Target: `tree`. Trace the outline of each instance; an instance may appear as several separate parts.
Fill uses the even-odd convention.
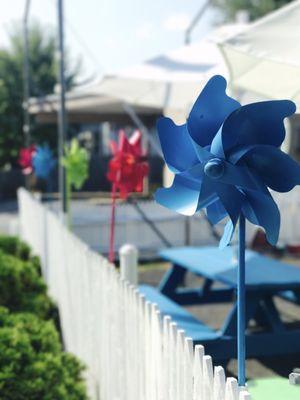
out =
[[[221,10],[224,16],[225,20],[234,20],[237,12],[241,10],[245,10],[249,12],[249,16],[251,20],[254,20],[292,1],[293,0],[213,0],[214,5]]]
[[[23,145],[24,141],[22,128],[23,126],[23,61],[23,39],[21,27],[16,26],[10,35],[9,47],[0,49],[0,169],[6,164],[14,165],[17,161],[19,149]],[[29,28],[29,53],[30,75],[30,96],[42,96],[53,93],[57,80],[57,63],[55,55],[56,51],[56,36],[54,32],[36,23]],[[33,126],[32,137],[34,142],[40,143],[46,141],[56,148],[56,132],[44,126],[41,128],[37,126]],[[68,68],[68,59],[67,57],[66,78],[67,89],[73,86],[75,78],[79,70],[79,65],[77,61],[75,68]]]

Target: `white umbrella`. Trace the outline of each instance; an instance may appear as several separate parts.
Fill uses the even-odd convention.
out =
[[[95,84],[87,87],[72,90],[66,94],[66,106],[70,120],[71,118],[81,121],[88,120],[93,116],[95,120],[104,119],[109,115],[123,115],[125,114],[123,101],[114,97],[99,93],[94,90]],[[56,115],[59,107],[57,94],[54,94],[39,98],[31,98],[29,104],[29,109],[30,113],[36,115],[38,120],[42,122],[48,122],[56,119]],[[150,114],[157,114],[161,111],[150,107],[136,106],[134,109],[136,113],[145,115]]]
[[[233,88],[254,92],[263,97],[277,99],[292,99],[300,105],[300,1],[297,0],[282,8],[269,14],[258,21],[248,25],[242,32],[221,42],[220,45],[228,66],[230,73],[230,78]]]
[[[131,107],[136,114],[142,113],[146,114],[163,113],[175,117],[185,118],[200,91],[211,76],[218,73],[227,76],[227,69],[220,50],[216,42],[226,37],[231,36],[244,28],[244,24],[223,25],[198,42],[153,58],[138,65],[122,71],[115,75],[106,75],[99,82],[68,92],[66,99],[66,106],[69,114],[116,114],[124,113],[124,103]],[[30,99],[30,113],[39,115],[41,119],[47,119],[47,114],[57,111],[57,95],[51,95],[41,99]]]
[[[220,51],[215,42],[221,38],[227,37],[242,30],[245,24],[235,24],[233,25],[225,25],[219,28],[202,40],[194,44],[188,45],[149,60],[139,65],[120,72],[116,75],[112,76],[107,76],[97,85],[93,89],[93,93],[100,93],[121,99],[134,106],[147,106],[160,109],[166,114],[178,114],[184,117],[190,109],[200,91],[211,76],[217,73],[227,76],[227,69]]]

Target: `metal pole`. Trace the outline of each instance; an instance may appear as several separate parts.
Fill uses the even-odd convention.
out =
[[[58,50],[59,72],[59,94],[60,100],[58,118],[58,151],[59,161],[63,158],[65,144],[67,140],[67,123],[66,119],[65,98],[65,71],[64,48],[64,28],[63,5],[63,0],[57,0],[58,14],[58,33],[59,43]],[[67,204],[66,181],[66,173],[65,169],[60,162],[59,163],[59,190],[61,198],[61,208],[65,216],[67,213]]]
[[[28,20],[30,5],[30,0],[26,0],[24,15],[23,22],[23,52],[24,50],[23,59],[23,103],[24,117],[23,130],[25,142],[25,147],[28,147],[30,144],[30,117],[28,108],[30,95],[30,85],[29,62],[29,47]]]
[[[196,26],[201,18],[208,8],[211,2],[211,0],[206,0],[204,4],[202,5],[200,9],[192,20],[185,32],[185,43],[186,45],[190,44],[191,40],[191,34],[193,30]]]
[[[31,141],[30,124],[29,106],[30,90],[30,82],[29,59],[29,42],[28,25],[28,21],[30,6],[30,0],[26,0],[23,21],[23,113],[24,117],[23,124],[23,131],[25,148],[29,146]],[[29,180],[27,176],[25,179],[25,185],[28,190],[29,187]]]

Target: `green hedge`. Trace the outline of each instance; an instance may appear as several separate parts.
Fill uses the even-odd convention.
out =
[[[18,313],[12,314],[6,309],[0,306],[0,398],[7,400],[87,400],[85,387],[82,377],[83,367],[74,356],[62,351],[57,331],[51,321],[44,321],[32,314]]]
[[[40,273],[40,263],[38,258],[32,256],[30,248],[17,238],[0,236],[0,400],[87,400],[85,384],[82,378],[83,366],[73,355],[62,351],[62,346],[59,333],[59,321],[57,309],[47,293],[47,288]]]
[[[14,256],[22,260],[27,261],[30,259],[31,255],[31,251],[29,246],[18,238],[19,237],[0,235],[0,250],[1,250],[6,253]]]
[[[55,308],[53,303],[47,294],[47,288],[35,265],[32,261],[24,261],[13,256],[0,251],[0,305],[7,307],[12,312],[31,312],[44,319],[51,317]]]

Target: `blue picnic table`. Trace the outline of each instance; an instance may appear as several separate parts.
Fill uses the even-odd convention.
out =
[[[145,294],[146,298],[157,303],[163,315],[170,315],[180,328],[185,330],[187,336],[191,337],[195,344],[200,343],[204,345],[207,353],[212,355],[217,360],[223,361],[237,357],[236,340],[237,310],[236,294],[237,286],[237,260],[234,247],[228,247],[222,251],[215,247],[184,247],[173,249],[168,249],[161,251],[160,256],[172,264],[157,289],[146,285],[141,285],[140,289]],[[284,297],[289,300],[300,301],[300,268],[293,266],[248,250],[246,256],[246,335],[247,357],[256,357],[294,353],[300,352],[300,329],[289,329],[282,321],[279,310],[274,300],[276,296]],[[221,303],[233,303],[221,329],[217,331],[207,325],[190,314],[183,306],[202,304]],[[201,287],[193,288],[184,286],[185,275],[189,272],[204,279]],[[250,321],[255,321],[255,330],[250,327]]]

